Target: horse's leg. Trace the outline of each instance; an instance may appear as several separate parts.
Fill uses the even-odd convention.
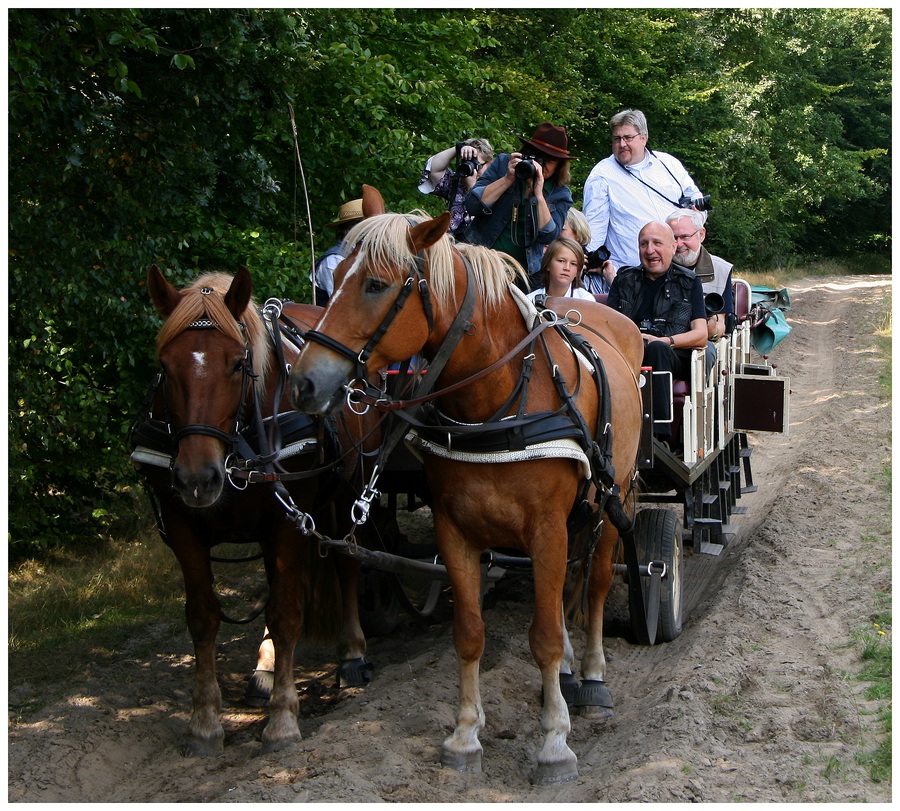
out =
[[[485,635],[480,603],[481,585],[480,551],[469,545],[461,535],[440,512],[435,511],[435,531],[452,584],[454,605],[453,636],[458,658],[459,674],[458,708],[454,733],[442,743],[441,764],[458,771],[481,772],[482,745],[479,740],[479,735],[485,724],[479,685],[479,667],[484,648]]]
[[[258,655],[256,667],[248,682],[245,692],[245,704],[256,707],[265,707],[270,700],[274,678],[275,660],[274,646],[267,627],[265,628],[263,638],[258,650]]]
[[[534,537],[547,539],[541,548],[532,548],[535,601],[533,618],[529,633],[529,640],[533,656],[541,673],[543,688],[543,703],[541,726],[545,736],[543,745],[538,754],[534,782],[542,784],[556,783],[577,777],[577,758],[565,741],[571,729],[568,708],[560,689],[560,671],[565,651],[562,597],[565,574],[566,540],[558,538],[559,526],[565,526],[564,518],[555,527],[549,522],[536,530]]]
[[[612,579],[613,551],[619,534],[608,518],[604,523],[600,540],[593,559],[589,581],[588,608],[588,624],[586,636],[586,648],[581,667],[582,683],[576,694],[575,702],[581,715],[600,720],[612,716],[613,700],[605,683],[606,663],[603,645],[603,624],[605,603],[610,589]]]
[[[339,659],[338,680],[338,687],[363,687],[372,680],[373,665],[365,661],[366,639],[360,623],[358,589],[360,570],[360,565],[358,561],[344,555],[336,555],[341,587],[343,623],[337,651]]]
[[[563,606],[561,619],[563,638],[563,655],[559,675],[561,692],[567,705],[571,705],[579,685],[577,678],[574,674],[575,662],[575,655],[565,623],[565,607]]]
[[[221,693],[215,673],[215,640],[219,629],[221,607],[213,588],[213,581],[208,550],[200,545],[191,534],[177,526],[169,525],[168,542],[180,563],[184,579],[186,600],[185,605],[186,620],[194,645],[196,668],[192,715],[188,727],[188,740],[184,750],[185,756],[207,756],[220,754],[224,747],[224,731],[219,719],[221,708]]]
[[[299,701],[294,679],[294,654],[302,629],[302,617],[300,589],[304,588],[301,568],[303,563],[296,529],[289,526],[286,532],[282,527],[275,540],[273,557],[266,559],[270,580],[270,594],[266,609],[266,619],[275,654],[273,687],[269,704],[269,720],[262,734],[262,752],[267,753],[281,749],[301,739],[298,723]]]

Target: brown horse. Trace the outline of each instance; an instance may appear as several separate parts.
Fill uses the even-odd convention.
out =
[[[365,641],[359,622],[357,599],[358,564],[344,556],[321,557],[315,541],[299,529],[301,522],[308,533],[318,521],[326,532],[337,532],[332,515],[349,516],[352,477],[361,471],[357,448],[364,429],[357,416],[344,413],[329,425],[338,438],[329,446],[315,424],[290,409],[285,385],[287,368],[295,361],[300,340],[286,340],[284,332],[300,333],[316,324],[322,310],[308,305],[284,305],[282,318],[271,317],[268,325],[252,300],[252,280],[245,267],[234,276],[209,273],[181,292],[171,285],[154,265],[147,276],[150,296],[164,323],[157,337],[157,353],[162,372],[146,418],[133,429],[134,459],[155,498],[161,533],[181,564],[185,584],[187,624],[195,647],[196,677],[186,753],[197,756],[222,752],[225,733],[219,719],[221,695],[215,672],[215,640],[223,614],[212,580],[211,549],[218,543],[256,541],[261,547],[270,591],[265,612],[269,637],[260,649],[260,657],[275,660],[268,724],[262,735],[263,751],[272,751],[300,739],[297,717],[299,703],[293,675],[294,650],[301,636],[321,640],[338,638],[338,655],[357,666],[364,661]],[[341,476],[328,468],[327,459],[340,460],[337,441],[346,452]],[[154,464],[154,452],[163,462]]]
[[[364,379],[372,371],[421,352],[431,364],[441,358],[432,396],[439,432],[420,431],[418,441],[431,490],[436,541],[452,582],[454,605],[453,629],[460,670],[459,703],[455,730],[442,746],[441,764],[466,772],[481,769],[479,733],[485,722],[479,690],[479,664],[486,641],[480,605],[481,553],[489,547],[522,550],[532,561],[535,598],[529,642],[543,682],[542,727],[545,737],[537,758],[536,782],[550,783],[577,777],[577,758],[565,742],[571,723],[559,681],[568,647],[563,620],[563,592],[567,566],[568,520],[586,487],[584,462],[528,443],[513,455],[477,447],[471,456],[449,449],[436,438],[451,431],[462,446],[469,427],[507,417],[511,436],[534,415],[566,416],[577,436],[579,419],[599,443],[610,435],[606,425],[598,425],[602,396],[576,354],[554,327],[529,342],[529,330],[510,280],[511,265],[500,253],[454,244],[447,235],[448,215],[433,219],[384,213],[384,203],[377,190],[364,185],[365,217],[346,238],[355,248],[337,270],[335,292],[316,331],[311,332],[289,379],[294,407],[308,414],[326,414],[340,405],[352,381]],[[589,338],[607,375],[614,485],[625,494],[633,483],[641,426],[638,380],[643,345],[635,325],[602,304],[556,299],[548,302],[560,315],[570,309],[575,331]],[[604,689],[606,665],[602,643],[603,606],[610,586],[617,528],[605,520],[589,573],[587,650],[580,666],[584,687]],[[530,381],[523,382],[522,367],[530,368]],[[553,321],[553,313],[545,313],[540,320]]]

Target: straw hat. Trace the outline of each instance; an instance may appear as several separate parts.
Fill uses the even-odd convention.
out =
[[[343,204],[338,211],[338,218],[335,222],[328,223],[326,227],[335,228],[347,224],[352,224],[364,218],[362,206],[362,199],[356,199]]]

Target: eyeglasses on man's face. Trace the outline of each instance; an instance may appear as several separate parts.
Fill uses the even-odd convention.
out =
[[[635,139],[639,137],[639,132],[634,134],[624,135],[616,135],[612,136],[612,143],[618,143],[623,142],[629,144]]]
[[[698,233],[702,229],[698,229],[693,232],[689,234],[683,235],[674,235],[676,242],[686,242]]]

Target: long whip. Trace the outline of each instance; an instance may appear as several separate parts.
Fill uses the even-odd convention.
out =
[[[310,278],[312,303],[315,304],[315,253],[311,211],[305,174],[299,148],[298,135],[293,106],[288,103],[296,159],[300,172],[307,214],[311,252]],[[294,226],[296,243],[296,181],[295,184],[295,222]]]

